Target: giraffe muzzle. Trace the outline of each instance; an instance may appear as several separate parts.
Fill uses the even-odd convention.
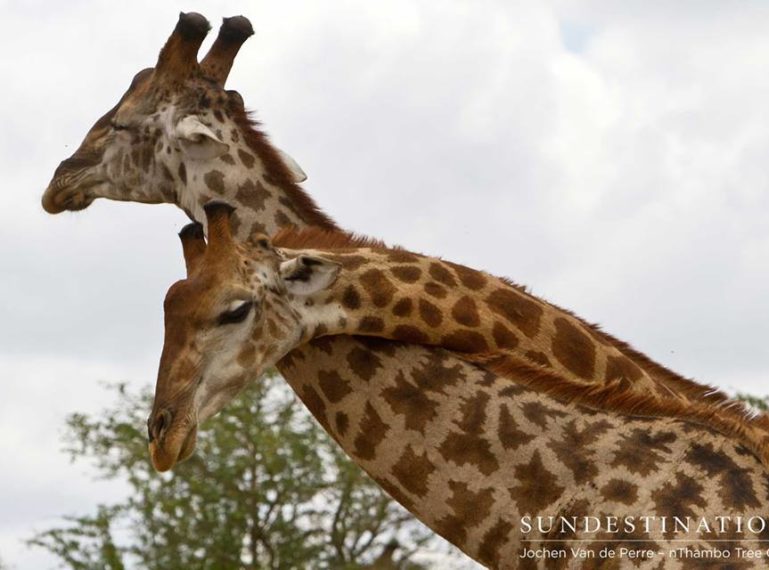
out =
[[[71,185],[63,184],[58,180],[54,180],[48,187],[44,193],[42,199],[42,206],[45,211],[50,214],[57,214],[66,211],[76,211],[85,209],[93,202],[94,198],[91,194],[81,187],[76,188]]]
[[[166,408],[162,408],[150,416],[147,423],[150,455],[154,468],[160,472],[167,471],[191,456],[195,449],[197,438],[197,423],[185,420],[185,415],[175,417],[171,411]]]

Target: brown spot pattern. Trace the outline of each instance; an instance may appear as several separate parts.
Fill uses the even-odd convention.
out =
[[[486,284],[488,280],[486,276],[481,272],[466,267],[461,265],[448,262],[444,262],[453,269],[462,284],[469,289],[476,291],[482,289]]]
[[[407,381],[402,373],[398,372],[395,381],[395,386],[386,389],[381,393],[392,409],[394,413],[404,416],[406,429],[416,430],[424,434],[428,424],[436,415],[437,403],[430,399],[422,388]]]
[[[220,196],[224,194],[224,176],[222,172],[218,170],[214,170],[207,172],[204,176],[204,181],[208,188],[216,194]]]
[[[675,475],[675,480],[665,484],[651,493],[651,498],[655,502],[658,512],[672,520],[674,516],[682,518],[687,517],[695,517],[700,510],[707,504],[703,496],[703,487],[694,479],[680,472]],[[668,537],[672,536],[673,529],[669,527],[664,536]]]
[[[334,340],[332,336],[316,338],[310,341],[310,344],[314,347],[324,352],[329,355],[331,355],[333,351],[334,347],[333,346]]]
[[[360,321],[358,328],[359,333],[377,333],[383,331],[385,326],[383,321],[380,317],[370,316],[364,316]]]
[[[454,514],[447,515],[437,522],[439,534],[454,544],[462,543],[466,538],[466,529],[477,526],[488,518],[493,501],[493,489],[484,489],[476,493],[472,491],[466,483],[452,480],[449,485],[452,495],[446,503],[452,510]]]
[[[445,386],[456,385],[459,381],[464,379],[460,365],[455,363],[451,359],[447,359],[445,355],[434,352],[428,352],[424,361],[424,365],[416,368],[412,370],[412,380],[423,390],[434,391],[444,393]]]
[[[627,434],[622,434],[614,459],[611,463],[612,467],[623,466],[633,473],[643,476],[647,476],[658,469],[657,463],[670,453],[671,449],[670,445],[677,440],[677,436],[671,432],[662,432],[656,433],[650,432],[646,429],[634,428]]]
[[[363,418],[360,423],[359,432],[354,441],[354,447],[353,451],[356,456],[364,460],[373,460],[376,456],[376,448],[385,438],[389,428],[382,420],[374,407],[367,401]]]
[[[521,406],[521,410],[525,418],[532,423],[543,429],[547,426],[549,411],[547,407],[539,402],[534,401],[525,403]]]
[[[392,309],[392,313],[396,316],[402,317],[406,317],[412,313],[413,307],[413,301],[409,298],[403,298],[396,302]]]
[[[353,285],[349,285],[345,290],[342,296],[341,301],[343,306],[350,309],[356,309],[360,308],[361,304],[361,299],[359,294],[357,290]]]
[[[251,154],[247,152],[242,149],[238,149],[238,155],[241,161],[245,167],[249,169],[253,167],[255,162],[255,157]]]
[[[554,322],[556,330],[552,345],[553,354],[560,363],[571,372],[577,376],[586,379],[591,379],[594,373],[595,365],[595,347],[589,337],[582,332],[565,318],[557,318]]]
[[[445,348],[459,352],[474,353],[486,352],[489,348],[484,336],[475,331],[465,330],[458,330],[442,337],[441,344]]]
[[[510,289],[499,288],[487,297],[487,304],[492,311],[504,318],[531,339],[538,333],[543,312],[542,308],[533,301]]]
[[[326,405],[318,392],[312,387],[308,385],[305,385],[300,395],[300,397],[305,405],[313,415],[323,426],[327,426],[326,409]]]
[[[551,363],[547,356],[543,353],[538,351],[530,350],[525,353],[525,355],[528,359],[533,362],[544,367],[551,367]]]
[[[256,355],[255,348],[253,344],[249,343],[238,355],[237,360],[238,364],[243,368],[247,368],[253,365]]]
[[[393,339],[412,344],[428,344],[430,339],[426,334],[416,327],[409,325],[398,325],[393,330]]]
[[[483,430],[483,425],[486,419],[486,406],[489,400],[489,395],[482,392],[476,396],[464,402],[461,407],[462,419],[457,424],[465,433],[451,432],[441,444],[439,450],[445,459],[452,461],[458,465],[472,464],[476,466],[480,472],[486,475],[490,475],[499,468],[499,462],[492,452],[488,441],[482,438]]]
[[[456,287],[457,283],[454,277],[446,267],[437,262],[432,262],[429,267],[429,275],[437,282],[452,288]]]
[[[755,494],[748,470],[740,467],[723,451],[716,452],[711,444],[693,444],[687,454],[687,458],[694,464],[698,466],[711,477],[719,475],[719,486],[722,499],[727,506],[737,512],[745,512],[750,508],[758,508],[761,504],[759,499]]]
[[[349,419],[348,415],[343,412],[337,412],[335,418],[335,422],[337,431],[341,437],[345,435],[348,429],[349,425]]]
[[[278,210],[275,214],[274,218],[275,222],[278,227],[288,226],[292,224],[291,220],[287,214],[281,210]]]
[[[469,327],[476,327],[480,325],[480,318],[475,300],[468,296],[462,296],[454,305],[451,312],[453,318],[461,325]]]
[[[413,266],[404,265],[402,266],[396,266],[391,269],[392,274],[399,280],[406,283],[414,283],[420,279],[422,272],[420,268]]]
[[[442,299],[447,296],[447,292],[445,288],[437,283],[430,281],[425,284],[423,288],[425,292],[429,295],[438,299]]]
[[[271,197],[270,193],[259,180],[256,184],[251,180],[247,180],[239,186],[235,197],[244,207],[250,210],[259,211],[264,210],[266,201]]]
[[[640,368],[628,358],[623,356],[609,356],[607,360],[607,366],[605,379],[608,382],[622,378],[634,382],[638,380],[642,377],[642,372]]]
[[[366,257],[359,255],[327,255],[328,258],[341,264],[345,270],[352,271],[356,271],[363,265],[367,264],[370,261]]]
[[[331,403],[338,403],[352,392],[351,388],[348,381],[340,376],[336,371],[318,371],[318,383],[323,393]]]
[[[541,459],[539,450],[535,450],[529,463],[516,466],[514,470],[517,485],[509,490],[512,498],[517,502],[522,514],[536,515],[544,511],[544,509],[552,503],[557,502],[560,496],[564,491],[564,487],[558,485],[555,475],[546,469]]]
[[[513,528],[511,523],[500,519],[483,536],[478,552],[478,557],[481,562],[491,568],[501,568],[503,562],[499,551],[509,539]]]
[[[599,491],[607,501],[612,501],[630,505],[634,504],[638,497],[638,487],[632,482],[615,478],[607,482]]]
[[[498,431],[500,443],[507,450],[514,450],[521,446],[526,444],[533,440],[534,436],[526,433],[520,430],[516,421],[505,403],[500,406]]]
[[[570,469],[577,484],[582,484],[595,478],[598,472],[590,446],[595,443],[597,438],[606,428],[590,424],[582,430],[577,426],[576,421],[572,420],[564,426],[562,438],[551,441],[548,445],[555,453],[559,460]],[[576,454],[575,450],[582,450]]]
[[[464,401],[459,408],[462,415],[462,419],[457,424],[462,430],[468,433],[479,435],[483,433],[483,426],[486,420],[486,408],[491,397],[483,391],[474,396]]]
[[[382,365],[381,360],[377,355],[370,351],[355,347],[349,353],[347,357],[347,362],[354,374],[358,377],[365,381],[369,381],[373,377],[376,372]]]
[[[384,272],[378,269],[373,268],[364,272],[360,277],[360,281],[364,289],[369,296],[374,306],[381,308],[386,306],[391,302],[396,291],[396,289],[384,273]]]
[[[356,337],[355,339],[358,345],[360,345],[366,351],[383,354],[391,357],[395,355],[395,344],[389,340],[377,337]]]
[[[476,466],[480,472],[487,476],[499,469],[499,464],[497,459],[491,451],[489,442],[474,434],[465,434],[457,432],[450,432],[439,448],[439,452],[447,461],[451,461],[458,465],[470,464]]]
[[[440,325],[443,319],[441,312],[434,304],[424,299],[419,299],[418,306],[420,316],[426,324],[432,327],[436,327]]]
[[[414,452],[410,444],[392,469],[393,474],[402,486],[408,491],[417,496],[423,496],[427,493],[429,476],[436,470],[435,466],[427,459],[426,454],[420,455]]]
[[[513,350],[518,346],[519,340],[515,334],[502,324],[496,321],[493,326],[492,333],[494,341],[498,348],[508,350]]]

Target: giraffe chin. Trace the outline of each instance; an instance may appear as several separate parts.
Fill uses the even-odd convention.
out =
[[[95,197],[86,192],[79,190],[72,191],[58,190],[49,187],[44,194],[42,200],[42,206],[45,211],[50,214],[56,214],[68,211],[77,211],[85,209],[94,201]]]
[[[156,471],[163,472],[170,470],[177,464],[189,458],[193,453],[195,449],[197,436],[197,426],[193,426],[185,436],[183,440],[181,438],[177,438],[173,441],[168,438],[159,445],[155,440],[149,444],[149,450],[152,463]]]

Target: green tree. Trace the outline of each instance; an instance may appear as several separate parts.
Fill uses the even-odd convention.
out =
[[[736,398],[744,401],[751,406],[756,409],[760,411],[769,411],[769,397],[761,397],[738,393]]]
[[[65,567],[77,570],[120,570],[137,567],[149,569],[308,568],[354,569],[364,567],[385,553],[389,559],[397,539],[396,568],[420,568],[410,561],[415,551],[432,543],[433,535],[391,499],[355,465],[351,463],[302,406],[282,380],[273,375],[253,384],[223,412],[200,431],[196,454],[169,474],[156,474],[149,463],[144,426],[151,399],[149,390],[137,395],[117,384],[117,404],[96,418],[76,413],[68,418],[64,448],[73,460],[89,458],[102,478],[126,480],[132,492],[122,502],[99,506],[95,515],[65,517],[65,525],[38,533],[29,542],[56,555]]]

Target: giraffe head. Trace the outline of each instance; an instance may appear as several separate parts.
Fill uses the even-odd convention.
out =
[[[268,238],[257,235],[247,247],[233,240],[231,224],[232,207],[222,202],[211,202],[204,207],[208,225],[208,244],[204,238],[201,224],[190,224],[180,233],[187,269],[187,278],[174,284],[168,291],[165,301],[165,335],[152,412],[148,421],[149,450],[155,468],[163,472],[190,455],[194,449],[197,425],[219,411],[252,379],[257,377],[300,343],[306,328],[301,309],[307,298],[332,284],[340,270],[337,264],[318,257],[302,255],[289,260],[273,248]]]
[[[222,115],[221,109],[244,108],[240,95],[223,87],[234,58],[242,44],[253,32],[250,22],[241,16],[225,19],[218,37],[207,56],[198,64],[197,53],[210,28],[208,21],[198,13],[182,13],[174,30],[161,51],[155,67],[139,71],[118,103],[95,123],[76,152],[60,164],[42,198],[42,205],[48,213],[85,209],[98,197],[148,203],[177,202],[180,183],[186,182],[185,163],[192,161],[203,163],[213,161],[228,151],[228,144],[222,140],[222,129],[216,127],[215,114]]]

